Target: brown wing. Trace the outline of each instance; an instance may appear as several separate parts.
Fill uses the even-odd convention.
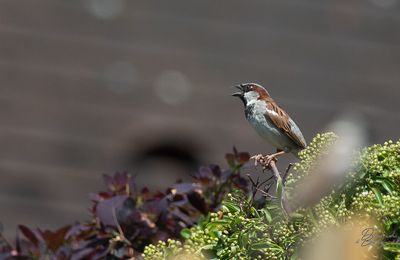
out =
[[[289,122],[289,115],[282,109],[273,101],[269,101],[268,103],[267,101],[267,107],[268,109],[264,116],[269,118],[275,125],[286,133],[288,137],[289,137],[298,145],[302,148],[306,148],[306,145],[302,139],[304,138],[300,137],[293,131]]]

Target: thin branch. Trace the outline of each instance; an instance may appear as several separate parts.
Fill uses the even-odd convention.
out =
[[[265,197],[266,197],[273,199],[277,199],[277,197],[273,196],[267,192],[263,190],[257,188],[258,192],[259,190],[261,194]]]
[[[260,187],[261,186],[264,184],[265,184],[273,178],[275,176],[272,175],[271,177],[260,183]]]
[[[281,198],[279,198],[281,202],[282,207],[286,214],[287,215],[292,211],[288,203],[285,190],[285,183],[287,175],[290,169],[291,165],[289,165],[289,166],[282,178],[276,166],[276,160],[272,159],[273,160],[268,160],[269,156],[257,155],[250,158],[255,160],[255,164],[256,166],[258,162],[263,168],[263,173],[265,169],[269,169],[272,171],[273,175],[272,177],[274,177],[277,184],[280,183],[282,184],[282,191]],[[273,184],[269,185],[268,190],[272,185]],[[264,193],[266,193],[265,190]]]
[[[282,198],[281,198],[283,209],[285,210],[286,214],[289,214],[291,211],[291,209],[288,203],[285,190],[283,185],[282,190]],[[277,168],[274,160],[273,160],[271,161],[270,161],[269,165],[275,177],[277,182],[281,179],[281,176]],[[283,180],[282,183],[283,184]]]
[[[131,246],[132,245],[130,241],[126,238],[122,229],[120,225],[116,216],[115,207],[112,207],[111,212],[112,210],[112,215],[115,222],[118,230],[120,234],[120,235],[124,242],[125,242],[129,245]]]
[[[269,162],[269,166],[273,173],[275,178],[277,179],[275,180],[281,179],[281,176],[276,166],[275,160],[274,162],[273,160]]]
[[[267,184],[264,188],[265,193],[266,192],[270,192],[269,191],[273,184],[273,182],[272,182],[268,184],[268,187]]]
[[[11,241],[10,243],[6,238],[6,236],[5,238],[1,232],[0,233],[0,241],[2,241],[6,244],[11,248],[14,249],[13,245],[12,247]]]
[[[290,163],[289,164],[283,176],[282,177],[282,183],[285,184],[288,176],[288,174],[293,165],[294,164]]]

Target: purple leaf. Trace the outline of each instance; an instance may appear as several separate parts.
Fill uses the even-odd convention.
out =
[[[122,206],[124,202],[128,197],[124,195],[119,195],[121,196],[116,196],[110,199],[105,200],[98,203],[96,209],[96,215],[104,226],[109,226],[116,227],[118,223],[115,221],[117,221],[116,216],[117,208],[118,210]]]

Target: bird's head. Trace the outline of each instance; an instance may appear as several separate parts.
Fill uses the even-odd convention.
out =
[[[246,83],[235,86],[239,91],[232,94],[232,96],[234,96],[239,97],[243,102],[246,106],[249,102],[253,102],[259,99],[270,99],[270,96],[268,92],[265,88],[258,84],[254,83]]]

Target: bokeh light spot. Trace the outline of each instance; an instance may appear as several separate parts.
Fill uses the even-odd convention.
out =
[[[98,18],[105,19],[110,19],[114,18],[118,16],[124,11],[126,3],[126,0],[86,0],[86,7],[90,13]]]
[[[154,89],[156,94],[161,100],[167,104],[172,105],[178,105],[182,103],[188,99],[190,95],[192,90],[192,86],[190,82],[186,76],[182,72],[174,70],[169,70],[161,73],[157,78],[154,85]]]

